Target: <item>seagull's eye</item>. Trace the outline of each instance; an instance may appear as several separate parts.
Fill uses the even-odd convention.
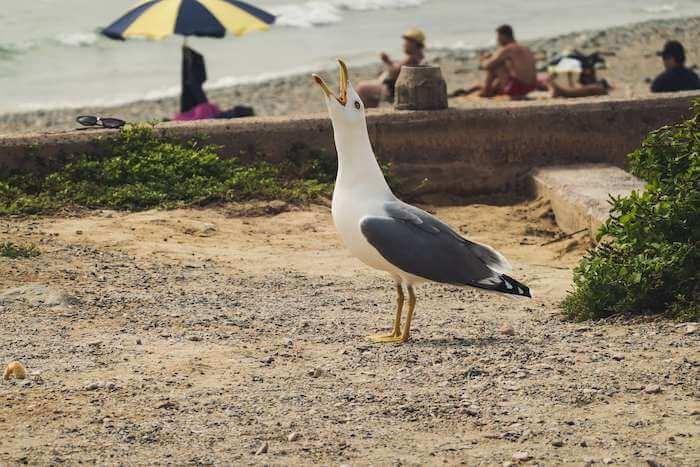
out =
[[[361,106],[361,105],[359,101],[355,101],[354,105],[357,110],[360,110]]]

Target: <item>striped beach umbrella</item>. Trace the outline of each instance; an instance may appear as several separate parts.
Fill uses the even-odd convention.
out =
[[[146,37],[152,39],[161,39],[173,34],[185,36],[223,37],[228,33],[238,36],[254,30],[266,30],[275,20],[275,16],[242,1],[232,0],[147,0],[141,2],[101,32],[106,36],[121,40],[131,37]]]

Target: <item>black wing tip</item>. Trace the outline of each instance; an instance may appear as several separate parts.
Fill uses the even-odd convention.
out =
[[[502,281],[499,285],[497,290],[504,293],[528,298],[532,298],[532,296],[529,287],[510,277],[502,273],[501,277]]]

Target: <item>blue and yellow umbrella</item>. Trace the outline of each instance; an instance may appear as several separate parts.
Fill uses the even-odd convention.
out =
[[[115,39],[124,39],[137,36],[153,39],[161,39],[173,34],[185,36],[223,37],[228,33],[238,36],[254,30],[266,30],[275,20],[274,16],[260,9],[241,1],[233,0],[149,0],[143,1],[102,31],[105,36]]]

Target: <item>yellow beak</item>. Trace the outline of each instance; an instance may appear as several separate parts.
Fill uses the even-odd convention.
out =
[[[349,83],[348,70],[346,65],[342,60],[338,59],[339,67],[339,82],[340,92],[338,96],[335,96],[323,79],[319,75],[315,74],[312,75],[317,84],[319,85],[327,97],[334,97],[341,105],[345,106],[347,102],[348,87]]]

